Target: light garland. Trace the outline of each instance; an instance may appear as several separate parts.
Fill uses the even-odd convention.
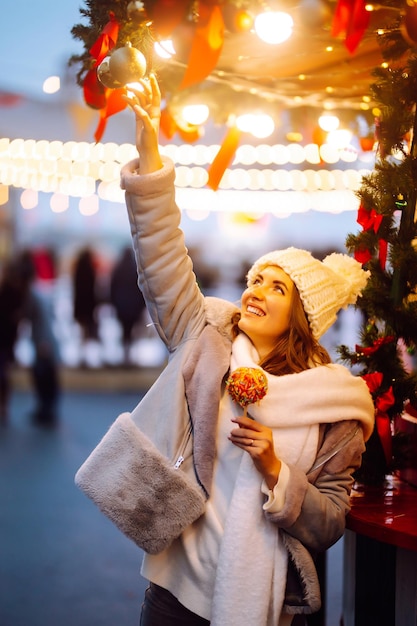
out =
[[[352,148],[339,151],[327,144],[320,147],[314,143],[304,146],[297,144],[257,145],[243,145],[238,148],[232,166],[224,174],[218,192],[211,192],[206,188],[208,175],[203,166],[211,162],[218,150],[218,145],[169,145],[161,146],[161,153],[169,157],[176,163],[176,184],[183,196],[185,191],[199,191],[199,200],[195,199],[193,193],[188,193],[188,199],[193,198],[194,206],[210,205],[213,210],[231,210],[240,211],[248,203],[253,207],[256,193],[263,210],[274,213],[278,204],[283,205],[278,199],[279,194],[292,194],[292,200],[283,202],[294,212],[305,209],[304,201],[294,193],[311,195],[322,191],[346,194],[346,199],[337,205],[349,211],[357,206],[354,196],[367,169],[311,169],[312,164],[316,166],[325,161],[331,164],[357,162],[359,154]],[[5,190],[9,186],[40,192],[53,194],[50,204],[53,211],[58,213],[66,210],[69,204],[65,197],[80,197],[80,212],[84,215],[92,215],[99,210],[98,199],[119,203],[124,203],[124,192],[119,188],[120,166],[135,157],[137,153],[134,144],[99,143],[22,140],[2,138],[0,142],[0,183]],[[247,200],[240,195],[237,203],[230,196],[214,199],[221,192],[246,192]],[[32,195],[29,203],[27,194],[21,200],[22,207],[29,210],[36,206]],[[4,204],[7,200],[8,194],[2,192],[0,199]],[[290,167],[307,163],[306,169]],[[321,210],[309,199],[310,208]],[[186,200],[187,210],[192,210],[190,202]],[[333,211],[334,200],[328,210]],[[262,198],[258,197],[258,193],[263,193]],[[323,207],[323,198],[319,201]]]

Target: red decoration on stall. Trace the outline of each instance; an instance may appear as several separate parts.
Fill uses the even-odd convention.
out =
[[[371,252],[367,248],[363,248],[361,249],[356,249],[354,252],[354,259],[362,265],[364,265],[367,263],[371,260],[372,256]]]
[[[387,336],[378,338],[373,342],[372,346],[364,347],[357,345],[355,347],[356,352],[363,354],[364,356],[368,356],[378,351],[381,346],[394,341],[394,335],[389,335]]]
[[[362,151],[366,152],[371,151],[374,149],[375,141],[375,137],[373,136],[369,136],[365,137],[360,137],[359,140],[360,146],[362,150]]]
[[[94,136],[97,142],[100,140],[104,132],[108,117],[120,111],[126,107],[126,103],[121,99],[121,94],[125,93],[124,89],[111,90],[103,85],[99,80],[97,74],[97,68],[112,48],[116,45],[118,37],[120,25],[116,19],[114,13],[109,11],[109,20],[92,46],[89,51],[95,61],[92,69],[88,71],[84,79],[83,86],[83,90],[85,102],[91,107],[100,110],[100,120]]]
[[[390,423],[390,419],[387,413],[388,409],[393,405],[395,401],[392,386],[389,387],[387,391],[379,395],[375,396],[381,385],[383,380],[383,374],[379,372],[375,372],[370,374],[366,374],[362,376],[368,386],[370,392],[374,395],[375,415],[375,424],[384,452],[387,465],[390,465],[392,458],[392,436]]]
[[[83,93],[86,104],[92,108],[97,109],[103,109],[106,105],[108,89],[98,80],[97,76],[96,69],[91,69],[85,76],[83,84]]]
[[[368,210],[361,204],[358,210],[357,223],[362,226],[364,230],[368,230],[373,229],[376,234],[383,220],[383,216],[375,211],[375,209]]]
[[[187,125],[184,127],[178,125],[176,121],[167,108],[161,109],[160,127],[161,131],[167,139],[171,139],[177,132],[182,140],[188,143],[192,143],[198,140],[201,136],[202,130],[197,126],[191,125]]]
[[[98,125],[94,134],[95,141],[98,143],[101,139],[104,133],[107,123],[109,117],[122,111],[128,105],[121,96],[126,95],[126,88],[121,88],[119,89],[106,89],[107,95],[106,105],[100,110],[100,117]]]
[[[417,6],[415,3],[411,4],[405,3],[405,11],[402,22],[400,26],[400,30],[403,37],[408,44],[412,47],[416,47],[417,43]]]
[[[355,52],[365,33],[369,25],[370,17],[370,13],[365,8],[366,4],[365,0],[338,0],[332,23],[332,36],[336,37],[344,33],[345,35],[345,44],[350,53]]]
[[[104,27],[100,35],[89,51],[91,55],[95,60],[94,67],[98,67],[103,59],[107,56],[109,51],[116,45],[118,37],[120,25],[116,19],[114,13],[110,11],[109,14],[109,22]]]
[[[152,5],[147,8],[147,14],[152,22],[154,31],[156,32],[158,36],[163,38],[171,35],[173,31],[181,22],[185,20],[188,10],[190,4],[189,0],[156,0]]]
[[[178,126],[175,120],[167,108],[166,107],[161,110],[160,125],[160,129],[167,139],[172,139],[172,138],[178,130]]]
[[[178,133],[181,139],[187,143],[193,143],[199,139],[200,139],[202,135],[202,131],[200,127],[192,125],[188,125],[186,128],[178,127]]]
[[[210,6],[200,3],[199,12],[199,20],[196,27],[194,38],[192,44],[187,67],[179,88],[182,89],[198,83],[205,79],[216,66],[221,52],[224,40],[224,24],[222,12],[219,6]]]
[[[233,159],[241,136],[241,131],[236,126],[232,126],[228,131],[219,151],[213,161],[208,172],[208,186],[214,190],[217,190],[222,177],[227,167]]]
[[[372,229],[377,234],[383,220],[383,215],[377,213],[374,209],[368,210],[361,204],[358,210],[357,222],[362,226],[364,231]],[[379,251],[379,260],[381,268],[385,270],[388,248],[388,244],[386,240],[382,238],[378,239]],[[363,264],[369,261],[372,255],[369,250],[364,249],[355,252],[355,259]]]

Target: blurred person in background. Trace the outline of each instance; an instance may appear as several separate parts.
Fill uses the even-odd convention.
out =
[[[97,293],[97,271],[95,255],[91,249],[87,247],[81,250],[75,260],[72,279],[73,293],[73,315],[74,319],[81,328],[82,338],[82,344],[85,350],[81,358],[89,363],[89,357],[88,344],[93,342],[96,343],[98,339],[98,329],[97,310],[99,303],[99,299]],[[94,362],[95,364],[97,355],[94,355]]]
[[[139,323],[143,320],[144,312],[146,307],[142,294],[138,288],[137,281],[137,271],[132,246],[126,246],[122,251],[120,256],[113,268],[110,281],[110,301],[115,311],[116,316],[121,326],[122,332],[122,340],[124,352],[124,364],[130,365],[129,353],[131,346],[135,339],[140,334]]]
[[[15,259],[10,259],[5,262],[3,267],[0,279],[0,423],[5,424],[8,418],[8,408],[11,390],[10,370],[15,360],[14,350],[18,336],[18,329],[23,313],[23,290],[19,278],[18,266]]]
[[[36,266],[34,258],[30,250],[25,250],[19,256],[17,262],[20,275],[20,283],[22,287],[23,299],[22,318],[29,322],[31,329],[31,340],[33,345],[34,353],[31,369],[33,387],[35,394],[36,404],[33,414],[33,419],[36,424],[46,426],[53,426],[57,421],[58,417],[57,413],[60,394],[61,393],[59,375],[60,358],[58,344],[53,328],[53,317],[52,302],[36,285]]]

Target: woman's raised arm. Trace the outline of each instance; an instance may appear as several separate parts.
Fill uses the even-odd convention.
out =
[[[124,98],[135,114],[136,124],[136,145],[140,158],[140,174],[147,174],[161,169],[163,165],[159,151],[159,146],[158,142],[161,111],[160,109],[161,97],[160,89],[155,75],[151,73],[148,79],[142,79],[138,82],[142,85],[142,90],[136,89],[129,87],[128,93]]]

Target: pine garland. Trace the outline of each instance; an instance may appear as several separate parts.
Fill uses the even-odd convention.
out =
[[[393,430],[394,418],[403,412],[405,404],[409,402],[413,408],[417,408],[417,375],[407,362],[414,357],[417,344],[417,229],[415,221],[417,193],[417,119],[416,115],[417,91],[417,52],[407,44],[400,32],[400,18],[396,18],[379,40],[384,59],[389,62],[387,67],[379,67],[374,70],[375,81],[371,86],[374,97],[379,106],[380,115],[376,121],[377,156],[373,172],[363,178],[358,194],[363,221],[357,218],[364,228],[360,233],[347,235],[346,248],[371,271],[371,276],[357,306],[362,313],[363,322],[360,333],[360,344],[353,350],[343,345],[337,348],[341,359],[358,369],[358,374],[366,377],[382,374],[381,384],[372,390],[377,419],[388,415]],[[392,442],[392,455],[389,459],[384,451],[383,438],[376,427],[365,452],[361,469],[357,473],[356,478],[366,484],[377,484],[384,481],[386,474],[403,467],[409,460],[409,443],[402,433],[395,433]],[[392,402],[382,410],[383,400],[392,392]]]
[[[128,7],[130,0],[115,0],[111,1],[91,0],[84,0],[85,7],[79,9],[81,17],[89,23],[79,23],[74,25],[71,30],[73,38],[82,41],[84,45],[84,50],[82,54],[72,56],[69,61],[71,65],[76,64],[80,66],[77,76],[77,82],[82,88],[87,72],[93,67],[94,61],[89,51],[99,36],[109,19],[112,12],[120,25],[117,47],[124,45],[129,42],[135,47],[141,50],[147,61],[148,72],[151,68],[153,38],[151,29],[147,21],[139,22],[128,18]]]

